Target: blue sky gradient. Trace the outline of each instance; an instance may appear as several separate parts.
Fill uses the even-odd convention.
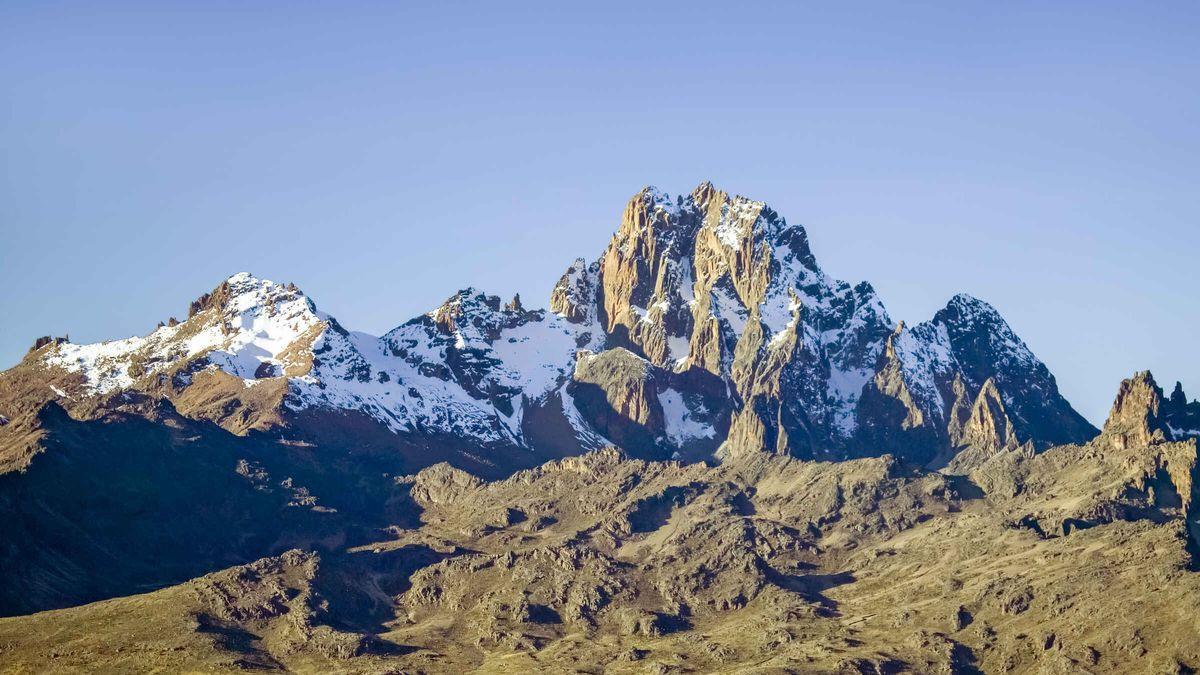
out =
[[[1180,379],[1193,397],[1200,394],[1198,252],[1200,248],[1200,3],[1012,3],[591,3],[429,3],[38,3],[0,3],[0,368],[16,363],[38,334],[68,334],[78,343],[145,333],[230,274],[242,270],[298,285],[349,327],[380,333],[426,310],[467,284],[543,307],[550,288],[572,259],[601,253],[629,196],[648,183],[677,194],[707,178],[724,189],[764,200],[809,232],[818,260],[835,277],[872,281],[895,319],[923,321],[960,290],[992,302],[1058,377],[1063,393],[1093,422],[1102,422],[1121,378],[1149,367],[1166,387]]]

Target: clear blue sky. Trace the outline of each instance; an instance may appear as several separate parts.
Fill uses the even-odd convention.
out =
[[[1147,3],[712,3],[430,3],[62,3],[14,0],[0,6],[0,368],[15,363],[37,335],[69,333],[76,342],[143,334],[236,270],[296,283],[348,326],[378,334],[429,308],[467,284],[539,305],[572,258],[598,256],[617,224],[624,202],[645,183],[676,193],[707,179],[728,190],[761,199],[808,229],[818,258],[830,273],[849,280],[870,279],[896,319],[920,322],[960,290],[993,302],[1056,374],[1066,395],[1093,422],[1103,420],[1120,379],[1144,367],[1200,396],[1198,265],[1200,226],[1200,3]]]

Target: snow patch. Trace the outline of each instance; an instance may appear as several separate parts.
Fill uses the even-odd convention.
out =
[[[721,218],[715,227],[714,232],[721,243],[730,248],[740,248],[748,235],[752,232],[755,224],[765,204],[737,196],[723,206]]]
[[[715,437],[716,432],[713,427],[697,419],[686,403],[683,395],[673,389],[668,388],[659,394],[659,399],[662,406],[667,437],[673,442],[678,445],[690,440]]]
[[[712,289],[711,294],[716,317],[728,322],[735,336],[739,336],[743,333],[748,319],[747,312],[740,300],[733,296],[723,286],[717,286]]]
[[[829,400],[833,409],[833,427],[844,437],[848,437],[856,427],[856,406],[864,387],[873,375],[873,371],[868,368],[849,370],[842,370],[831,368],[827,389]]]
[[[573,366],[576,348],[576,334],[569,323],[555,316],[542,321],[534,321],[503,331],[492,347],[494,354],[501,362],[504,375],[504,384],[518,388],[529,398],[536,399],[545,395],[570,373]]]
[[[937,386],[938,377],[948,377],[957,365],[945,326],[940,324],[922,323],[910,330],[903,331],[893,342],[909,391],[925,411],[935,411],[940,419],[945,419],[945,405]]]
[[[677,365],[685,361],[690,355],[690,340],[685,336],[667,335],[668,358]]]

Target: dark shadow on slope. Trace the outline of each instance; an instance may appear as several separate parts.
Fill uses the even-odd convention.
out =
[[[551,607],[543,604],[529,604],[526,610],[525,620],[532,623],[548,625],[558,625],[563,623],[560,613]]]
[[[168,403],[158,406],[155,419],[115,412],[95,421],[75,421],[57,404],[48,404],[39,414],[45,451],[36,456],[25,472],[0,475],[0,586],[0,615],[25,614],[157,589],[294,548],[327,552],[376,539],[376,529],[395,522],[413,524],[417,515],[404,489],[396,486],[387,460],[366,455],[287,446],[261,436],[237,437],[212,424],[181,418]]]
[[[966,475],[945,475],[945,480],[952,490],[955,497],[962,500],[974,500],[983,499],[985,496],[985,492]]]
[[[854,457],[876,457],[891,454],[901,461],[914,467],[924,467],[936,458],[945,441],[929,425],[909,426],[906,422],[910,412],[901,401],[881,392],[878,388],[869,386],[864,388],[857,405],[857,414],[860,422],[850,443],[850,455]]]
[[[659,612],[655,612],[655,616],[654,623],[660,634],[665,635],[691,630],[693,626],[692,621],[682,614],[671,614]]]
[[[201,614],[196,617],[198,625],[197,632],[210,635],[221,649],[242,655],[234,664],[237,669],[254,670],[285,670],[284,666],[268,653],[262,646],[259,637],[232,623],[220,620],[205,614]]]
[[[385,623],[396,618],[393,598],[407,591],[411,586],[412,575],[424,568],[469,551],[440,552],[426,546],[409,545],[396,549],[377,552],[363,550],[351,552],[323,554],[319,572],[313,586],[328,603],[325,622],[336,629],[362,633],[378,633],[387,631]]]
[[[856,579],[851,572],[843,572],[832,574],[787,574],[779,571],[762,562],[763,571],[768,581],[788,591],[798,594],[807,601],[819,606],[827,616],[840,616],[838,603],[824,594],[826,590],[847,584],[854,583]]]
[[[669,487],[659,494],[645,498],[636,502],[628,517],[632,533],[642,533],[653,532],[666,524],[674,510],[685,505],[693,499],[703,487],[703,483],[692,483],[686,486],[677,486]]]
[[[583,454],[586,450],[578,438],[576,430],[568,420],[564,401],[559,392],[553,392],[543,400],[525,404],[524,412],[521,423],[521,430],[528,444],[538,452],[549,459]]]
[[[1035,533],[1039,538],[1044,539],[1049,537],[1041,525],[1038,519],[1031,515],[1025,515],[1013,525],[1019,528],[1028,529]]]
[[[984,675],[984,672],[978,666],[978,660],[973,650],[969,647],[957,641],[951,640],[950,661],[950,672],[963,675]]]
[[[757,514],[757,510],[750,497],[746,492],[738,492],[729,499],[729,503],[732,509],[734,514],[743,517],[751,517]],[[750,487],[749,491],[753,492],[754,488]]]

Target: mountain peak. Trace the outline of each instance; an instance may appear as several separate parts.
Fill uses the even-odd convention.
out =
[[[710,181],[706,180],[697,185],[691,194],[691,199],[702,208],[706,206],[709,201],[712,197],[720,192]]]
[[[1173,405],[1187,405],[1187,398],[1181,382],[1177,381],[1173,390],[1170,396],[1170,400]]]
[[[202,295],[190,304],[188,311],[189,319],[204,311],[216,308],[225,314],[234,314],[244,312],[256,307],[261,307],[284,301],[303,299],[310,306],[310,310],[315,311],[315,307],[293,283],[282,284],[256,277],[248,272],[239,272],[228,277],[209,292]]]
[[[161,324],[148,335],[84,345],[62,342],[45,356],[47,363],[82,374],[86,391],[101,394],[130,387],[146,376],[167,371],[187,363],[202,362],[243,380],[256,380],[269,373],[305,370],[307,361],[300,353],[299,344],[311,344],[326,324],[336,326],[336,320],[318,313],[314,304],[293,284],[280,284],[242,272],[229,277],[190,304],[186,321]]]
[[[967,293],[959,293],[951,297],[942,311],[952,312],[966,321],[977,321],[1004,322],[1003,318],[993,305],[977,297]]]
[[[487,321],[489,317],[501,311],[501,299],[497,296],[489,295],[473,287],[468,287],[460,290],[448,298],[438,307],[428,314],[443,331],[448,334],[453,333],[459,329],[459,324],[465,319],[471,319],[476,322]]]
[[[582,256],[574,261],[552,289],[550,299],[550,309],[573,323],[580,324],[596,321],[596,287],[599,264],[589,265]]]
[[[1028,347],[1016,334],[1008,323],[992,305],[969,294],[959,293],[952,297],[943,309],[934,314],[933,322],[945,325],[952,340],[970,344],[982,360],[994,363],[1010,362],[1017,363],[1033,363],[1037,360]],[[977,378],[981,381],[987,378]]]

